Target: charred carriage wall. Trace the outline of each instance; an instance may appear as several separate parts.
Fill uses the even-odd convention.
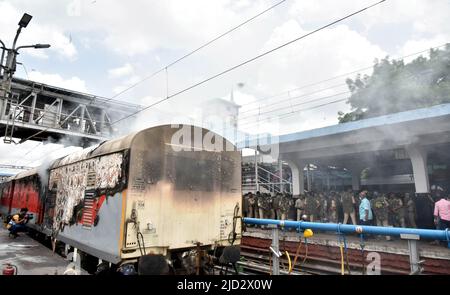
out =
[[[126,150],[106,155],[100,156],[84,160],[56,168],[50,170],[49,185],[50,190],[55,193],[55,206],[52,230],[57,232],[64,229],[65,225],[72,225],[81,221],[81,217],[85,208],[85,196],[87,191],[91,192],[96,204],[102,205],[103,199],[100,203],[98,199],[102,197],[106,198],[113,196],[116,192],[120,192],[127,187],[127,174],[129,162],[129,152]]]

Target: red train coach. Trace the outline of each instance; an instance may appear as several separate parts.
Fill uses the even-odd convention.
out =
[[[115,140],[108,141],[54,161],[47,169],[31,170],[19,174],[2,184],[0,209],[5,214],[26,206],[34,216],[30,226],[38,231],[94,257],[115,265],[134,263],[140,256],[151,253],[163,256],[170,265],[186,266],[194,260],[191,254],[197,251],[239,244],[241,228],[239,220],[241,213],[241,155],[229,141],[205,129],[186,125],[176,128],[170,125],[163,125],[143,130]],[[37,171],[46,171],[39,175]]]

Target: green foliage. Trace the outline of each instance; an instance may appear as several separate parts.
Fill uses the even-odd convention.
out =
[[[429,58],[421,56],[406,64],[401,60],[389,60],[389,56],[380,61],[376,60],[371,77],[365,74],[364,76],[358,75],[353,79],[347,79],[346,82],[351,93],[348,102],[351,106],[351,111],[348,113],[338,112],[338,118],[340,123],[352,121],[419,108],[427,107],[444,103],[450,103],[450,44],[447,44],[443,50],[435,49],[431,49]]]

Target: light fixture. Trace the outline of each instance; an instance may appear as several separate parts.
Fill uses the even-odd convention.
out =
[[[31,20],[32,18],[32,16],[26,13],[25,12],[18,24],[19,26],[23,28],[27,27],[27,26]]]

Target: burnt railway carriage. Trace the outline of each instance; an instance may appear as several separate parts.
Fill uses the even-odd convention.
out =
[[[185,126],[173,129],[169,124],[137,132],[120,139],[108,141],[54,161],[48,169],[47,180],[41,179],[45,186],[45,192],[39,196],[39,178],[35,172],[23,178],[13,179],[4,184],[1,205],[5,210],[13,188],[12,201],[14,209],[30,205],[29,198],[39,201],[36,208],[38,230],[88,254],[114,264],[135,259],[145,253],[155,253],[170,258],[199,246],[206,248],[229,245],[233,238],[233,232],[241,233],[240,225],[236,217],[241,215],[241,154],[231,149],[232,145],[221,137],[199,127]],[[28,193],[27,197],[15,194],[15,187],[25,179],[32,180],[32,186],[23,186]],[[241,242],[238,235],[235,244]]]
[[[44,195],[39,191],[42,189],[40,179],[36,169],[32,169],[27,171],[19,173],[16,175],[11,177],[6,181],[0,184],[0,213],[5,216],[11,213],[18,212],[22,208],[27,207],[29,216],[33,215],[28,224],[31,227],[36,228],[36,224],[39,224],[42,219],[42,202],[41,197]]]

